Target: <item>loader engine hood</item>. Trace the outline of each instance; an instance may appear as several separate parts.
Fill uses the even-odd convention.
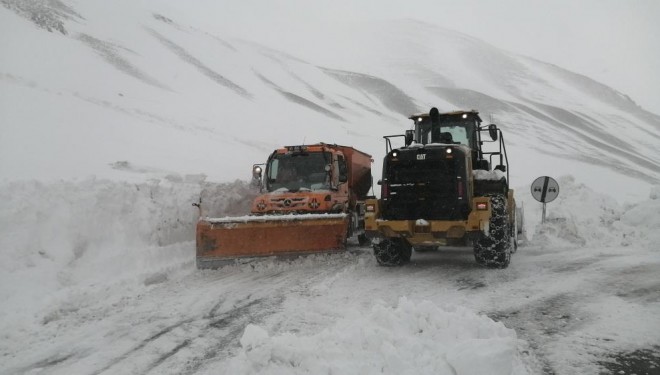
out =
[[[337,201],[329,191],[307,192],[277,192],[264,194],[256,198],[253,202],[251,210],[252,214],[279,214],[302,213],[313,213],[344,212],[344,203]]]

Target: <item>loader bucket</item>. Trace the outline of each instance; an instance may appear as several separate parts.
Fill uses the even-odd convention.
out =
[[[344,214],[302,214],[294,215],[247,216],[238,218],[200,218],[197,225],[196,236],[197,268],[215,268],[231,262],[235,259],[271,256],[291,256],[325,252],[339,251],[345,248],[345,243],[348,226],[348,216]]]

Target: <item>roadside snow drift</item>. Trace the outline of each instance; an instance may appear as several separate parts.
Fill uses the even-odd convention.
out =
[[[658,229],[660,225],[660,186],[652,186],[648,198],[638,202],[621,204],[611,197],[595,191],[590,187],[578,181],[572,175],[565,175],[558,178],[560,193],[556,200],[547,204],[547,222],[543,225],[539,225],[541,204],[535,201],[528,195],[524,195],[526,221],[528,233],[533,233],[533,245],[548,248],[579,246],[589,246],[618,247],[639,246],[660,252],[660,233]]]
[[[239,181],[233,183],[217,184],[205,182],[203,176],[182,176],[170,175],[163,180],[155,179],[142,183],[118,182],[92,178],[76,182],[43,183],[31,181],[0,184],[0,300],[4,301],[0,313],[0,331],[9,332],[3,328],[15,325],[17,321],[46,323],[77,307],[68,304],[71,293],[101,289],[106,286],[122,284],[145,285],[166,281],[169,273],[192,267],[194,263],[194,227],[197,217],[197,209],[191,205],[202,199],[205,209],[212,214],[222,215],[245,214],[248,210],[252,192],[247,183]]]
[[[396,307],[390,307],[380,303],[375,304],[366,315],[354,314],[338,321],[331,327],[311,336],[300,336],[288,333],[271,337],[264,328],[248,324],[240,341],[242,348],[237,356],[228,361],[225,373],[246,374],[420,374],[476,375],[517,374],[525,373],[516,355],[517,338],[515,332],[502,324],[463,308],[457,307],[441,308],[428,301],[416,303],[403,297]]]

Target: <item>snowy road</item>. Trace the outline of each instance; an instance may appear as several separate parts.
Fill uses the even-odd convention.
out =
[[[439,306],[457,305],[467,307],[500,321],[517,332],[519,340],[518,353],[530,373],[556,373],[561,374],[598,373],[597,364],[608,360],[608,355],[630,348],[645,349],[659,353],[660,325],[660,258],[655,254],[620,249],[572,248],[553,250],[528,247],[520,249],[508,270],[485,270],[475,266],[470,251],[453,251],[414,253],[412,264],[399,268],[378,268],[367,247],[348,254],[309,257],[292,261],[265,260],[251,264],[234,265],[213,271],[188,271],[139,291],[98,291],[98,296],[87,295],[83,304],[41,327],[40,332],[27,332],[28,340],[3,350],[2,373],[96,374],[129,373],[177,374],[223,373],[224,363],[241,348],[239,341],[248,323],[260,326],[273,337],[287,332],[306,337],[330,327],[341,317],[367,313],[377,300],[395,306],[402,296],[415,301],[428,300]]]
[[[204,271],[195,270],[189,203],[199,190],[197,183],[169,185],[155,182],[138,186],[94,180],[50,185],[20,184],[6,186],[0,204],[2,263],[0,281],[0,374],[289,374],[294,373],[389,374],[660,374],[660,232],[660,189],[653,190],[649,200],[622,207],[569,178],[560,180],[564,189],[544,226],[537,222],[539,206],[525,201],[529,243],[514,254],[507,270],[477,268],[470,250],[460,249],[414,253],[411,263],[402,267],[378,267],[368,247],[355,247],[343,254],[311,256],[293,260],[266,259]],[[243,184],[229,184],[214,193],[227,204],[242,197]],[[156,213],[164,220],[149,220]]]
[[[157,284],[146,290],[134,291],[100,290],[97,296],[87,295],[82,298],[85,302],[70,302],[76,308],[51,322],[46,322],[40,332],[15,351],[18,365],[5,368],[11,373],[21,373],[40,370],[50,373],[150,373],[194,373],[207,361],[223,359],[237,344],[246,324],[262,321],[277,312],[288,294],[308,288],[308,284],[323,277],[337,268],[317,269],[310,267],[288,272],[277,270],[252,271],[252,266],[209,272],[199,272],[189,269],[190,273],[177,279]],[[108,295],[117,297],[105,300]]]

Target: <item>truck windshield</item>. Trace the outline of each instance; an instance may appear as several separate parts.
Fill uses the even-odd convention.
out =
[[[267,188],[268,192],[279,191],[318,190],[330,189],[330,181],[328,172],[324,169],[331,163],[331,154],[323,152],[315,152],[311,153],[276,154],[269,162],[267,166]]]

